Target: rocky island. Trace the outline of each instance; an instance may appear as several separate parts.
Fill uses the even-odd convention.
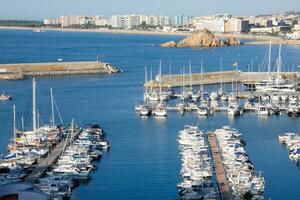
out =
[[[240,40],[233,37],[231,37],[224,39],[220,39],[208,30],[204,30],[202,31],[198,31],[192,34],[186,38],[182,40],[177,43],[175,41],[171,41],[164,43],[161,44],[161,47],[185,47],[202,48],[217,47],[230,46],[234,46],[241,45],[241,44]]]

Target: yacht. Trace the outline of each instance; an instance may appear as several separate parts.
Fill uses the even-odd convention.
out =
[[[241,115],[240,114],[240,109],[237,103],[230,103],[228,106],[227,111],[228,115],[233,116]]]
[[[268,108],[264,105],[260,105],[258,108],[258,113],[257,111],[258,115],[265,115],[263,116],[269,115],[269,113]]]
[[[207,107],[203,105],[199,106],[199,107],[197,111],[198,115],[203,116],[207,116],[209,114],[209,110],[208,107]]]
[[[155,116],[166,116],[167,114],[167,109],[165,105],[166,104],[160,103],[158,104],[156,104],[158,105],[154,108],[153,113]]]
[[[5,96],[4,91],[0,96],[0,101],[11,100],[12,100],[12,96],[6,95]]]
[[[140,111],[140,115],[145,116],[147,116],[151,114],[151,109],[149,105],[143,105]]]

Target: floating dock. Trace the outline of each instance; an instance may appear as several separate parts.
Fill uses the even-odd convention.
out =
[[[219,187],[220,192],[221,194],[222,200],[232,200],[232,198],[229,185],[228,182],[225,172],[225,170],[222,161],[220,152],[219,152],[216,138],[215,134],[212,132],[208,132],[207,134],[210,147],[214,164],[216,176]]]
[[[0,80],[9,80],[14,79],[18,80],[33,76],[53,76],[70,75],[93,74],[109,74],[123,71],[113,66],[108,63],[102,62],[54,62],[50,63],[29,63],[7,64],[0,64]]]
[[[187,86],[191,84],[194,86],[203,85],[221,84],[222,83],[226,84],[231,83],[253,84],[255,82],[259,81],[266,80],[268,76],[268,72],[253,72],[231,71],[224,71],[222,72],[214,72],[196,73],[190,74],[192,75],[187,74],[183,76],[182,74],[172,75],[163,75],[160,80],[158,76],[156,80],[149,81],[143,86],[147,87],[158,88],[159,86],[159,81],[161,82],[161,86],[170,88],[175,87],[181,87],[183,83]],[[297,81],[300,76],[300,72],[280,72],[281,76],[285,79],[288,79]],[[271,76],[276,77],[277,73],[272,71]]]

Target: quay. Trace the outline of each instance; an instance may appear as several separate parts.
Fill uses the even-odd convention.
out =
[[[34,168],[27,176],[25,180],[25,181],[29,182],[33,182],[39,178],[57,159],[69,144],[70,144],[74,141],[76,136],[81,132],[81,130],[78,130],[74,131],[70,131],[66,138],[61,141],[60,142],[59,144],[55,146],[53,150],[44,158],[40,159],[36,165],[32,166]]]
[[[0,80],[19,80],[24,79],[28,77],[45,76],[53,76],[72,75],[95,74],[109,74],[121,72],[123,71],[115,67],[108,63],[95,61],[90,62],[63,62],[41,63],[28,63],[6,64],[0,64]]]
[[[184,83],[185,87],[191,84],[194,86],[205,85],[222,84],[234,83],[251,84],[258,81],[266,80],[268,76],[268,72],[253,72],[231,71],[225,71],[221,72],[216,72],[194,73],[190,75],[189,74],[181,75],[183,74],[169,75],[164,75],[159,78],[159,76],[154,80],[149,81],[143,85],[149,88],[158,88],[161,81],[161,87],[170,87],[168,88],[177,87],[181,87]],[[298,78],[300,77],[300,72],[280,72],[281,76],[286,79],[294,80],[298,82]],[[275,77],[278,74],[275,72],[271,72],[270,75]]]
[[[218,149],[218,147],[216,137],[214,133],[213,132],[209,132],[207,133],[208,137],[208,140],[211,151],[212,156],[215,169],[215,172],[219,188],[221,194],[222,200],[231,200],[232,198],[229,185],[228,182],[225,172],[220,153]]]

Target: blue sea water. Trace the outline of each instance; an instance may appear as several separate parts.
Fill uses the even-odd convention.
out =
[[[87,61],[96,60],[97,55],[103,60],[123,69],[124,73],[112,75],[97,75],[38,78],[38,105],[41,116],[41,123],[48,123],[50,116],[50,102],[49,87],[53,87],[55,98],[64,123],[68,124],[72,118],[82,125],[89,123],[100,123],[106,131],[112,147],[110,151],[104,155],[98,166],[98,170],[92,174],[92,180],[86,184],[82,184],[73,191],[72,199],[178,199],[176,185],[179,181],[179,174],[181,163],[179,156],[177,138],[178,132],[186,124],[198,125],[203,130],[220,128],[224,125],[229,125],[239,130],[247,142],[246,150],[258,171],[262,171],[266,184],[265,197],[273,199],[299,199],[300,191],[300,171],[294,162],[288,159],[288,152],[278,143],[277,136],[285,132],[299,131],[299,118],[290,118],[285,115],[260,118],[254,113],[246,113],[241,118],[232,119],[221,113],[205,118],[198,117],[196,113],[187,113],[183,116],[175,112],[170,114],[164,119],[142,118],[134,112],[134,104],[142,99],[142,84],[144,80],[144,66],[153,67],[153,73],[157,73],[159,59],[163,62],[163,73],[169,73],[169,65],[172,64],[172,73],[177,73],[192,60],[192,72],[200,72],[200,63],[203,59],[204,71],[212,71],[219,70],[219,58],[223,58],[224,70],[232,70],[232,63],[239,61],[239,69],[246,71],[253,58],[255,69],[261,64],[267,48],[267,45],[246,45],[234,47],[203,49],[167,49],[158,47],[160,43],[171,40],[180,40],[182,36],[161,36],[94,33],[71,33],[50,31],[42,33],[35,33],[31,31],[0,30],[0,63],[49,62],[56,62],[58,58],[68,61]],[[14,97],[13,102],[0,102],[0,152],[4,153],[12,135],[12,104],[17,105],[17,116],[19,120],[23,114],[28,130],[31,126],[31,79],[20,81],[0,81],[0,89],[5,91]],[[283,46],[283,57],[285,69],[290,70],[300,63],[300,46]],[[275,44],[273,49],[274,59],[277,51]]]

